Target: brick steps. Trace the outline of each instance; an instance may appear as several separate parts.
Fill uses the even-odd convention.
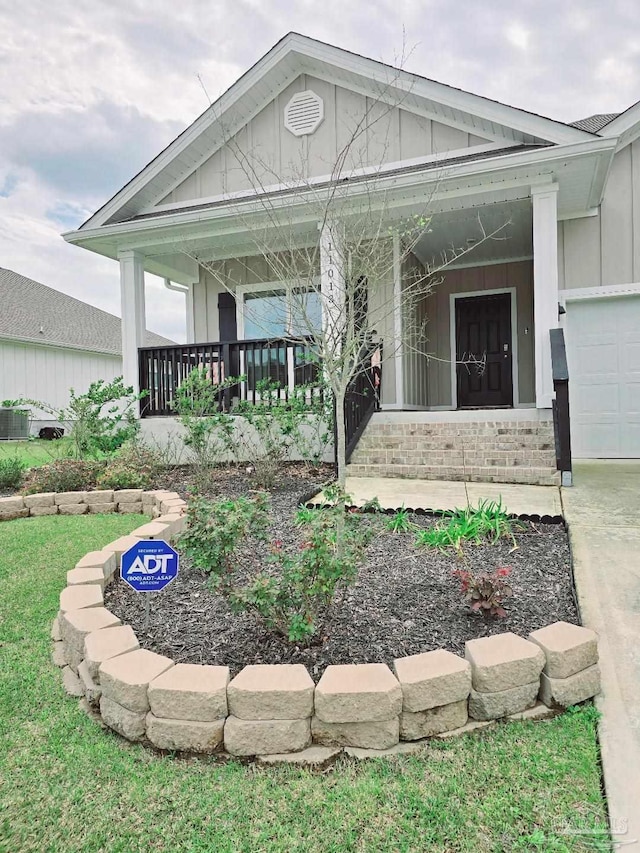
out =
[[[454,468],[442,466],[412,465],[370,465],[350,464],[347,468],[347,475],[353,477],[380,477],[414,479],[478,482],[513,483],[537,485],[560,485],[560,474],[556,469],[519,467],[504,468],[493,466],[487,466],[470,469]]]
[[[394,422],[387,416],[381,420],[372,419],[354,452],[348,470],[349,475],[365,477],[396,477],[417,479],[517,483],[548,485],[559,485],[559,475],[556,469],[553,426],[551,421],[492,421]]]

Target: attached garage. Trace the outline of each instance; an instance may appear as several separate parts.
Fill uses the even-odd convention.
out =
[[[640,292],[633,293],[631,288],[612,288],[601,294],[594,290],[566,291],[566,331],[569,377],[572,450],[575,458],[640,458]],[[611,291],[623,291],[618,295],[611,295]]]

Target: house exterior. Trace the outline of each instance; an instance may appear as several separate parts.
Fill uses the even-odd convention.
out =
[[[297,282],[274,280],[273,267],[256,248],[258,238],[276,254],[318,245],[319,304],[310,307],[327,321],[326,288],[332,275],[343,281],[350,271],[327,251],[341,222],[319,218],[317,198],[331,186],[339,193],[345,218],[364,198],[382,219],[375,239],[386,240],[395,259],[383,281],[370,282],[369,316],[387,354],[381,363],[380,410],[359,432],[360,444],[352,458],[354,472],[534,482],[554,482],[564,431],[551,416],[559,388],[567,387],[560,336],[552,365],[552,330],[563,329],[568,363],[571,437],[575,457],[639,457],[640,451],[640,102],[619,115],[598,115],[569,125],[429,80],[291,32],[240,78],[228,91],[80,228],[63,236],[70,242],[119,261],[123,307],[123,363],[126,380],[134,384],[162,373],[174,385],[186,364],[221,363],[230,345],[228,370],[257,363],[246,342],[282,335],[278,322],[260,336],[248,306],[269,312],[269,298],[280,289],[284,303]],[[188,289],[189,352],[144,352],[144,272],[160,275]],[[427,332],[424,341],[413,340],[402,298],[413,275],[444,256],[450,259],[435,288],[411,307]],[[430,222],[408,258],[402,254],[397,223],[425,215]],[[303,362],[293,350],[281,358],[285,382],[295,383]],[[153,388],[144,428],[157,429],[153,415],[171,415]],[[483,370],[468,371],[468,354],[482,355]]]
[[[0,268],[0,400],[31,399],[41,401],[56,410],[68,405],[70,387],[81,393],[93,382],[99,380],[109,381],[122,374],[121,339],[121,321],[117,317],[10,270]],[[51,413],[33,408],[31,429],[35,434],[41,427],[56,422]],[[174,342],[147,331],[145,342],[157,345],[170,345]]]

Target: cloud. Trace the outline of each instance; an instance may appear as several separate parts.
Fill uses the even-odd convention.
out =
[[[66,109],[59,113],[47,115],[41,111],[30,110],[18,116],[13,123],[0,128],[0,148],[2,155],[11,166],[31,170],[40,180],[61,193],[68,199],[82,199],[97,204],[115,192],[175,137],[184,128],[177,122],[159,122],[143,114],[135,107],[100,101],[89,110]]]
[[[15,190],[18,185],[18,179],[16,173],[8,173],[4,178],[0,184],[0,198],[8,198]]]

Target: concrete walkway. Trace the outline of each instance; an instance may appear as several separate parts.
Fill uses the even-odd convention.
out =
[[[600,725],[600,737],[604,777],[615,849],[640,851],[640,462],[606,460],[602,461],[576,462],[574,466],[575,486],[561,491],[565,518],[568,523],[573,555],[575,580],[583,623],[598,632],[603,691],[595,702],[603,715]]]
[[[386,478],[367,478],[347,477],[346,490],[358,507],[376,496],[384,509],[396,509],[402,506],[413,509],[438,510],[451,510],[467,506],[467,496],[472,505],[483,499],[501,500],[509,512],[518,515],[525,515],[554,518],[562,515],[559,487],[489,483],[467,483],[466,491],[464,482]]]

